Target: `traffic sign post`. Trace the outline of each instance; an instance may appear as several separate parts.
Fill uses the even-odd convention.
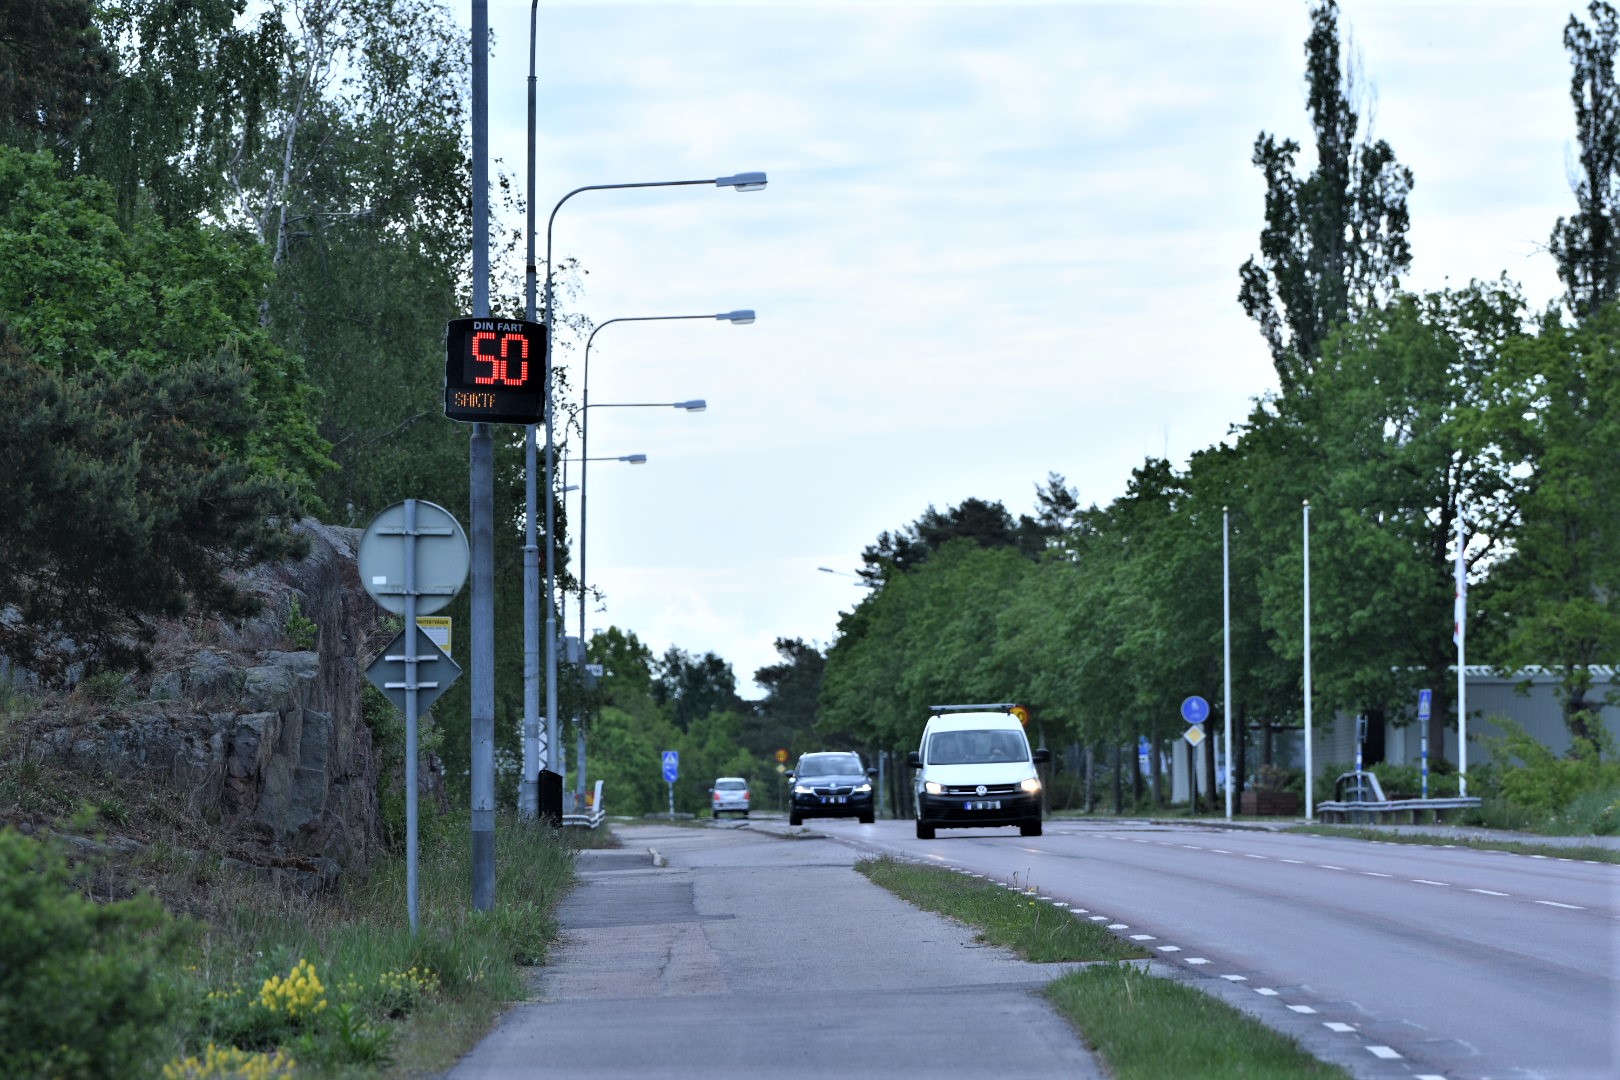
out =
[[[385,609],[404,616],[405,629],[367,670],[367,676],[405,712],[405,768],[408,919],[412,933],[418,931],[418,828],[417,773],[418,717],[460,673],[460,669],[431,640],[417,622],[417,615],[434,612],[449,604],[465,582],[469,561],[466,537],[459,524],[445,509],[424,500],[408,499],[381,512],[364,531],[357,557],[361,580],[370,595]],[[433,664],[440,677],[426,684],[420,680],[420,664]]]
[[[1419,694],[1418,717],[1420,724],[1421,768],[1421,798],[1428,799],[1429,775],[1428,730],[1432,709],[1432,689],[1420,689]]]
[[[675,750],[667,750],[662,753],[662,775],[668,786],[669,808],[669,817],[673,821],[674,813],[673,786],[679,775],[679,752]]]

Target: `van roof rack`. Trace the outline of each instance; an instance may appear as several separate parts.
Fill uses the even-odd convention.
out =
[[[936,714],[954,712],[983,711],[995,711],[1010,712],[1018,703],[988,703],[986,704],[968,704],[934,705],[930,706],[930,712]]]

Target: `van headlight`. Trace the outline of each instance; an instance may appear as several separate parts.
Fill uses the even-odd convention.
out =
[[[1026,794],[1038,794],[1041,790],[1041,784],[1038,778],[1032,777],[1022,781],[1019,786]]]
[[[939,795],[944,793],[943,785],[937,782],[931,781],[927,781],[924,785],[924,790],[926,794],[933,795]]]

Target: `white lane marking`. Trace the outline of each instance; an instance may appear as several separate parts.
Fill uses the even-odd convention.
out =
[[[1491,890],[1474,888],[1468,891],[1479,894],[1498,897],[1509,897],[1511,894]]]
[[[1287,859],[1286,858],[1279,860],[1285,863],[1299,865],[1303,865],[1303,860]]]
[[[1400,1059],[1402,1055],[1393,1049],[1387,1046],[1367,1046],[1368,1051],[1381,1059],[1387,1060]]]
[[[1267,856],[1249,853],[1245,853],[1245,857],[1262,860],[1270,861],[1270,857]]]
[[[1113,930],[1118,930],[1129,929],[1129,924],[1119,923],[1110,923],[1107,928]]]
[[[1173,952],[1180,952],[1181,950],[1179,946],[1171,945],[1162,945],[1157,947],[1159,951],[1168,953]]]
[[[1154,935],[1146,934],[1134,934],[1130,936],[1131,940],[1142,941],[1150,941],[1156,939]]]
[[[1534,903],[1570,910],[1586,910],[1583,907],[1545,900],[1538,900]]]
[[[1100,921],[1104,922],[1108,921],[1108,917],[1100,915],[1093,915],[1089,917],[1089,921],[1099,922]]]
[[[1070,909],[1072,914],[1081,915],[1085,915],[1089,913],[1089,909],[1075,907]]]
[[[1248,980],[1246,976],[1231,974],[1227,974],[1220,977],[1226,980],[1236,982],[1244,982]]]
[[[1318,1012],[1313,1007],[1306,1005],[1288,1005],[1287,1008],[1292,1011],[1302,1014],[1315,1014]]]
[[[1050,901],[1054,907],[1062,909],[1070,907],[1067,902],[1056,901]]]
[[[1183,844],[1182,847],[1186,849],[1193,850],[1204,850],[1200,845]]]
[[[1330,870],[1341,871],[1345,870],[1346,868],[1339,866],[1324,864],[1317,864],[1318,868]]]
[[[1439,1074],[1417,1074],[1414,1078],[1414,1080],[1447,1080],[1447,1078]]]
[[[1449,887],[1450,883],[1425,879],[1411,879],[1415,883],[1433,886]]]
[[[1190,965],[1203,965],[1210,962],[1207,958],[1189,957],[1188,958],[1184,958],[1186,963]]]
[[[1210,849],[1214,853],[1227,854],[1231,854],[1234,852],[1224,849]]]
[[[1325,1022],[1324,1026],[1330,1030],[1339,1033],[1351,1033],[1355,1031],[1354,1026],[1343,1022]]]
[[[1362,871],[1362,873],[1367,876],[1371,876],[1381,878],[1392,878],[1393,875],[1383,873]]]
[[[1277,996],[1279,992],[1277,990],[1270,988],[1255,988],[1255,992],[1263,996]]]

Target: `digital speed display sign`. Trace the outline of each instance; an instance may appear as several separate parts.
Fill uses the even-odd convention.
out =
[[[449,420],[532,425],[543,420],[547,367],[546,331],[542,323],[486,317],[450,320],[446,329],[445,414]]]

